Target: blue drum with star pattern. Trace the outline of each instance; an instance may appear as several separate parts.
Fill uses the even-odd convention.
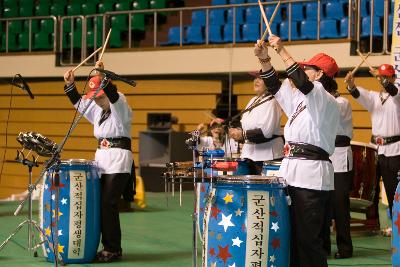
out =
[[[100,239],[100,179],[97,164],[93,161],[73,159],[62,161],[59,167],[60,186],[59,191],[58,241],[59,240],[58,250],[60,257],[64,263],[87,263],[93,261],[96,254]],[[55,204],[56,190],[54,183],[55,168],[53,166],[45,175],[43,182],[43,188],[39,205],[40,213],[40,223],[43,233],[42,240],[49,240],[43,244],[43,252],[48,261],[54,262],[53,244],[56,237],[55,224]]]
[[[214,187],[210,192],[210,197],[204,211],[203,258],[203,267],[215,267],[219,266],[236,267],[244,267],[253,266],[272,267],[276,266],[283,267],[289,266],[290,228],[289,211],[286,184],[284,179],[277,177],[250,175],[242,176],[218,176]]]
[[[398,183],[395,194],[393,202],[392,215],[392,266],[400,266],[400,183]],[[397,179],[400,181],[400,170],[399,170]]]

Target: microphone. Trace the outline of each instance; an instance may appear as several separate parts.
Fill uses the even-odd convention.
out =
[[[23,90],[27,91],[27,92],[32,100],[33,98],[34,100],[34,96],[31,91],[30,88],[26,82],[20,74],[16,74],[17,77],[20,78],[23,84],[22,86],[17,86],[19,87]]]
[[[115,80],[119,80],[128,84],[134,87],[136,86],[136,82],[132,80],[129,80],[120,76],[115,73],[111,71],[105,70],[99,68],[95,68],[95,70],[99,72],[104,74],[110,78]]]

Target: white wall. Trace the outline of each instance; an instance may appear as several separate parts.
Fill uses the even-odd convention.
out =
[[[252,46],[240,47],[231,48],[230,46],[214,48],[172,49],[139,51],[119,52],[114,52],[106,51],[103,58],[106,68],[122,75],[146,75],[169,74],[196,74],[236,72],[246,72],[259,68],[257,59],[253,55]],[[11,77],[18,72],[25,77],[61,77],[64,72],[71,67],[55,67],[55,56],[52,54],[37,54],[35,55],[4,55],[0,56],[0,77]],[[336,59],[340,68],[352,68],[360,62],[359,56],[349,56],[350,46],[350,42],[330,43],[325,42],[320,44],[301,44],[286,46],[296,61],[301,61],[307,59],[319,52],[327,53]],[[389,56],[370,56],[369,61],[375,66],[384,63],[390,62]],[[283,70],[283,63],[277,56],[275,52],[271,49],[270,53],[273,64],[277,70]],[[77,76],[85,76],[90,72],[91,67],[82,67],[76,73]]]

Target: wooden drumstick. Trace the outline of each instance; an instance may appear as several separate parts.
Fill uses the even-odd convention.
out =
[[[374,70],[374,69],[370,63],[366,60],[366,56],[365,58],[364,56],[359,50],[358,48],[356,51],[357,53],[363,60],[368,66],[371,71]]]
[[[262,4],[260,0],[258,0],[258,2],[261,14],[263,18],[265,25],[266,23],[267,30],[270,36],[271,34],[272,36],[272,33],[268,20],[266,16],[265,11]]]
[[[98,60],[99,61],[101,61],[102,58],[108,43],[110,36],[112,28],[111,30],[111,27],[108,33],[104,44],[103,45],[103,49]]]
[[[351,75],[354,76],[354,75],[361,66],[370,55],[372,53],[370,52],[363,58],[362,58],[361,62],[352,70]]]
[[[276,15],[278,10],[281,3],[280,0],[275,8],[273,13],[270,19],[269,24],[272,24]],[[268,31],[268,27],[264,32],[260,40],[259,46],[261,46],[263,44],[266,37],[269,32]]]
[[[85,59],[78,65],[71,71],[74,72],[84,64],[90,59],[103,48],[101,47],[100,47],[96,50],[90,55]]]

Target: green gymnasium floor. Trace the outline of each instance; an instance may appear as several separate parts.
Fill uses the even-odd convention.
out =
[[[123,232],[123,245],[124,253],[122,261],[101,266],[124,266],[157,267],[161,266],[176,267],[191,267],[191,215],[193,198],[191,192],[185,192],[183,196],[183,207],[179,207],[179,199],[177,195],[173,198],[169,197],[168,206],[164,193],[150,193],[146,194],[148,206],[146,209],[128,213],[121,213],[121,221]],[[354,258],[342,260],[329,259],[329,266],[391,266],[390,251],[390,238],[378,236],[360,236],[353,237],[354,253]],[[0,267],[7,267],[54,266],[46,261],[43,257],[33,258],[17,244],[13,242],[7,245],[0,253]],[[12,215],[17,205],[14,201],[0,204],[0,237],[1,243],[17,225],[21,221],[25,219],[26,213],[16,218]],[[14,239],[21,244],[26,244],[26,227]],[[99,264],[83,264],[74,266],[99,266]],[[332,251],[336,252],[336,247],[332,245]],[[34,213],[37,214],[37,208]]]

